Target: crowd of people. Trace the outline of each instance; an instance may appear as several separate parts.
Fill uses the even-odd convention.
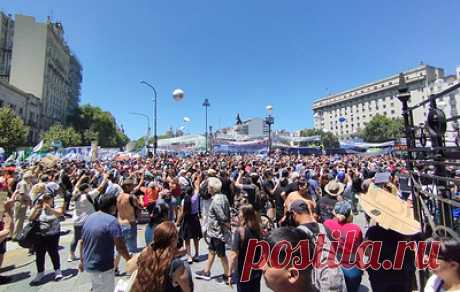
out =
[[[214,280],[230,286],[235,285],[239,292],[261,290],[261,279],[265,279],[267,287],[274,291],[359,291],[364,271],[368,273],[372,291],[412,291],[415,286],[415,252],[405,251],[402,270],[382,269],[365,271],[355,264],[363,255],[358,252],[359,245],[366,240],[383,242],[379,260],[393,260],[398,241],[425,239],[419,234],[403,234],[390,228],[384,228],[368,214],[366,226],[353,223],[353,218],[363,211],[359,203],[360,196],[375,187],[385,190],[387,194],[408,202],[409,209],[412,195],[403,191],[400,178],[407,170],[404,161],[392,156],[365,157],[352,155],[333,156],[302,156],[274,155],[266,157],[253,155],[197,155],[183,157],[168,155],[155,158],[87,162],[79,161],[57,162],[52,165],[35,164],[20,168],[3,168],[0,177],[0,192],[6,193],[1,207],[0,244],[0,267],[6,250],[6,240],[22,242],[25,236],[33,232],[34,244],[27,248],[36,258],[36,275],[30,284],[39,285],[45,276],[45,259],[47,253],[52,261],[55,281],[62,279],[59,245],[62,221],[71,218],[73,225],[73,240],[68,248],[70,255],[67,261],[76,265],[90,276],[93,291],[115,291],[115,275],[120,275],[120,261],[126,260],[126,272],[131,275],[128,290],[133,291],[193,291],[195,281]],[[287,266],[272,267],[269,260],[262,269],[251,272],[249,281],[240,281],[250,240],[266,240],[272,247],[281,241],[288,241],[293,247],[306,238],[311,245],[310,252],[315,250],[314,244],[320,235],[324,238],[324,253],[312,254],[324,262],[332,254],[342,262],[339,267],[313,267],[298,269],[293,259],[288,259],[286,252],[280,252],[280,261],[288,260]],[[424,291],[458,291],[460,287],[460,242],[447,238],[441,246],[438,269],[434,270]],[[200,245],[204,236],[208,251],[205,269],[192,273],[190,266],[200,261]],[[222,266],[223,275],[213,274],[213,266],[217,256]],[[137,240],[138,228],[144,228],[145,239]],[[454,194],[459,195],[460,188],[454,183],[451,187]],[[0,275],[0,284],[8,283],[10,279]],[[261,221],[261,215],[270,222],[269,227]],[[458,221],[459,210],[454,209],[454,219]],[[143,241],[145,246],[141,251],[137,243]],[[459,176],[459,172],[452,169],[453,176]],[[258,251],[255,256],[259,258],[263,255]]]

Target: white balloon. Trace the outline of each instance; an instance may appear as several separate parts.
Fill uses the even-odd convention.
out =
[[[267,111],[272,111],[272,105],[267,105],[266,108]]]
[[[188,117],[184,117],[183,120],[185,122],[189,122],[192,120]]]
[[[183,90],[179,89],[175,89],[173,92],[173,97],[176,101],[180,101],[184,98],[184,94],[185,94]]]

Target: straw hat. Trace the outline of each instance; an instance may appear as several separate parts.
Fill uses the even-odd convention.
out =
[[[409,207],[408,203],[386,191],[373,185],[371,185],[368,192],[359,196],[359,202],[365,213],[373,219],[382,227],[386,229],[390,229],[405,235],[412,235],[421,232],[421,227],[419,222],[414,219],[413,209]]]
[[[336,182],[338,181],[332,180],[334,181],[330,181],[325,187],[325,192],[329,194],[331,196],[335,197],[343,193],[344,189],[344,188],[343,184]]]

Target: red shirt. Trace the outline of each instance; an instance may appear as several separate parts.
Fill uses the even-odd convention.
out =
[[[359,246],[363,240],[363,235],[361,229],[358,224],[350,223],[342,223],[338,222],[337,218],[332,218],[334,219],[329,219],[324,222],[323,225],[330,230],[334,238],[340,238],[339,241],[338,251],[343,253],[342,260],[342,264],[352,263],[356,262],[355,258],[356,252]],[[335,236],[336,233],[339,236]]]
[[[159,193],[157,189],[155,188],[141,187],[140,189],[144,194],[143,201],[144,207],[148,207],[147,206],[153,203],[155,203],[158,198]]]

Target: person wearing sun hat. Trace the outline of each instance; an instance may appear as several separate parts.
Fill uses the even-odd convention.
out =
[[[333,211],[335,218],[326,220],[323,225],[333,233],[338,233],[340,236],[338,247],[338,257],[342,257],[342,271],[343,271],[348,292],[355,292],[359,290],[363,272],[352,263],[356,262],[358,254],[358,248],[363,239],[363,235],[360,226],[353,223],[352,206],[348,201],[344,200],[336,203]]]
[[[342,194],[344,190],[344,185],[334,180],[332,180],[326,185],[324,189],[327,195],[323,195],[318,201],[317,206],[317,213],[320,217],[320,221],[323,222],[328,219],[332,219],[334,216],[333,212],[335,205]]]

